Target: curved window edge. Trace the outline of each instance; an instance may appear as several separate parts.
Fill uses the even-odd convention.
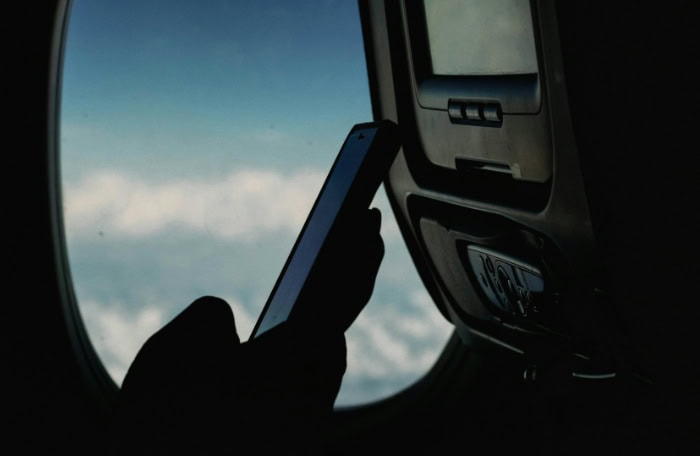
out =
[[[60,158],[60,118],[63,60],[73,0],[59,0],[55,6],[49,79],[48,84],[47,155],[47,175],[54,260],[61,309],[64,317],[65,328],[84,382],[87,389],[102,411],[109,413],[115,409],[119,388],[105,368],[90,339],[84,324],[75,295],[69,261],[64,228]]]
[[[341,406],[334,409],[334,424],[331,434],[331,440],[341,440],[350,435],[366,434],[373,428],[380,428],[386,425],[410,409],[423,408],[437,398],[458,397],[463,393],[464,384],[460,382],[467,377],[471,377],[476,371],[475,367],[479,362],[478,357],[470,356],[472,347],[464,343],[457,331],[453,330],[447,340],[445,345],[433,364],[424,375],[408,386],[387,397],[378,400],[357,405]],[[458,371],[460,375],[452,375]]]

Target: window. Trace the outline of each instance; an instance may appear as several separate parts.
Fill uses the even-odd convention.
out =
[[[64,216],[70,265],[76,297],[88,334],[108,371],[118,385],[143,341],[200,295],[221,296],[233,307],[240,338],[246,340],[342,141],[353,124],[372,120],[357,5],[346,1],[305,2],[191,2],[75,0],[72,7],[65,50],[61,115],[61,157]],[[348,367],[337,405],[356,404],[383,398],[411,384],[431,367],[452,330],[432,303],[412,265],[381,189],[376,202],[383,214],[382,232],[387,251],[372,299],[348,334]]]

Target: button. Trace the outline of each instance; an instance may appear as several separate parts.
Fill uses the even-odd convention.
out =
[[[483,255],[479,255],[479,260],[480,258],[482,270],[487,270],[487,267],[485,261],[485,257]]]
[[[511,280],[505,269],[499,265],[497,269],[497,274],[498,280],[503,288],[503,291],[507,299],[512,302],[518,300]]]
[[[496,290],[501,294],[505,293],[504,292],[504,291],[499,280],[497,278],[494,282],[496,287]]]
[[[464,114],[462,108],[462,104],[452,101],[448,102],[448,112],[451,119],[456,120],[464,120]]]
[[[486,277],[483,273],[480,273],[480,278],[482,282],[484,288],[490,288],[488,281]]]
[[[494,267],[490,257],[486,257],[485,262],[488,272],[492,274],[494,273]]]
[[[474,121],[483,121],[484,119],[481,113],[481,106],[476,103],[467,103],[464,107],[464,114],[466,119]]]
[[[496,104],[488,104],[483,107],[482,113],[483,111],[483,119],[487,121],[496,122],[502,122],[502,115],[500,105]]]

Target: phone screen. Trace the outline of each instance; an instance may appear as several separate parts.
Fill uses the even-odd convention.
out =
[[[327,237],[342,211],[355,210],[368,207],[396,153],[398,145],[388,147],[385,141],[376,141],[380,125],[376,123],[355,125],[346,139],[331,169],[277,282],[253,331],[252,338],[274,327],[288,319]],[[382,160],[372,159],[371,154],[385,154],[392,160]]]

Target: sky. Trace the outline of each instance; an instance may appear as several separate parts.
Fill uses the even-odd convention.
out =
[[[233,308],[239,335],[247,339],[338,150],[353,124],[372,120],[357,4],[352,1],[144,1],[74,0],[65,47],[61,107],[61,170],[65,227],[71,272],[79,307],[93,344],[111,375],[118,384],[142,343],[196,298],[205,294],[223,297]],[[337,405],[366,403],[401,390],[425,374],[436,359],[453,329],[436,309],[415,271],[381,188],[374,203],[383,213],[382,234],[387,249],[372,299],[347,334],[348,366]]]

